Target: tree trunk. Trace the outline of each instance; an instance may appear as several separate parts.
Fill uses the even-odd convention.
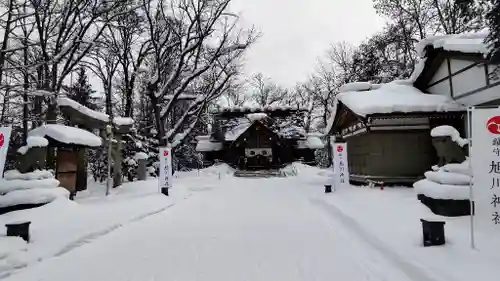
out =
[[[11,30],[11,25],[13,10],[13,5],[14,0],[9,0],[8,9],[8,13],[7,18],[2,45],[0,55],[0,84],[2,83],[3,79],[3,70],[5,62],[6,53],[5,50],[9,47],[8,43],[9,41],[9,37]]]
[[[133,90],[131,87],[127,86],[126,87],[125,93],[126,95],[125,114],[126,117],[132,117],[133,115]]]
[[[152,98],[151,100],[153,107],[157,132],[157,137],[159,145],[165,147],[167,144],[167,139],[165,138],[166,134],[164,124],[164,120],[161,113],[161,108],[158,103],[158,100],[155,98]],[[153,94],[149,97],[153,97],[154,94]]]
[[[121,135],[117,133],[114,135],[115,141],[116,139],[116,144],[111,146],[113,147],[112,152],[114,162],[113,175],[113,188],[115,188],[121,185],[122,185],[122,180],[123,176],[122,169],[122,154],[121,152],[122,150]]]

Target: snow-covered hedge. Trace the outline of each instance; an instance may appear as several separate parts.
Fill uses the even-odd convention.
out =
[[[469,185],[456,185],[442,184],[434,182],[428,179],[424,179],[419,181],[414,184],[415,192],[418,194],[422,194],[428,197],[435,199],[442,199],[465,200],[469,200]]]
[[[33,172],[23,174],[16,170],[9,171],[6,171],[3,179],[0,179],[0,208],[26,204],[42,204],[51,202],[58,198],[69,198],[70,193],[66,188],[59,187],[60,183],[50,171],[42,171],[38,170]]]
[[[452,164],[448,164],[442,167],[437,168],[433,171],[429,171],[424,174],[426,178],[417,182],[413,185],[417,194],[421,194],[434,199],[442,199],[465,200],[469,200],[469,190],[472,179],[472,174],[469,165],[468,159],[462,163]]]

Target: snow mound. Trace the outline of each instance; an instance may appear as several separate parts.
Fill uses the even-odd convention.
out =
[[[40,189],[54,188],[58,187],[60,183],[57,179],[51,178],[44,178],[46,179],[24,180],[19,179],[11,180],[0,180],[0,194],[5,194],[17,190]]]
[[[218,163],[220,164],[215,164],[211,166],[204,169],[200,170],[200,173],[207,175],[213,176],[214,175],[221,175],[230,176],[234,174],[235,170],[227,164],[225,163]]]
[[[282,169],[285,172],[289,172],[293,174],[294,175],[299,175],[305,177],[311,177],[313,178],[318,176],[318,168],[304,164],[300,162],[295,162],[291,164]]]
[[[320,139],[320,137],[312,135],[310,135],[305,139],[307,140],[298,140],[297,142],[298,148],[304,149],[302,148],[316,149],[320,149],[325,147],[325,143]]]
[[[353,83],[348,83],[343,85],[339,88],[339,92],[341,93],[348,92],[365,91],[375,89],[381,86],[378,84],[373,84],[369,82],[351,82]]]
[[[472,179],[470,176],[462,174],[450,172],[440,171],[428,171],[424,174],[427,179],[440,184],[457,185],[468,185],[471,183]]]
[[[23,204],[42,204],[51,202],[58,198],[62,197],[69,198],[70,194],[68,190],[60,187],[54,188],[42,188],[19,190],[15,190],[8,193],[6,195],[0,196],[0,207],[6,207],[18,205]]]
[[[102,143],[101,138],[90,132],[74,127],[67,126],[60,124],[46,124],[41,126],[34,129],[27,134],[30,136],[49,137],[58,141],[62,143],[69,144],[83,145],[85,146],[96,147],[101,146]]]
[[[288,165],[280,170],[280,172],[284,175],[288,177],[289,176],[297,176],[298,172],[295,166],[295,163],[291,163],[293,164]]]
[[[32,172],[25,173],[21,173],[17,170],[9,170],[4,173],[4,180],[32,180],[49,179],[54,177],[53,173],[47,170],[36,170]]]
[[[454,185],[440,184],[427,179],[424,179],[414,183],[414,187],[417,194],[422,194],[428,197],[436,199],[443,199],[464,200],[468,200],[470,191],[468,185]]]
[[[439,95],[426,94],[411,86],[393,82],[381,85],[380,88],[374,90],[359,92],[346,92],[338,94],[337,99],[358,115],[364,116],[377,113],[388,113],[401,112],[405,113],[412,112],[432,112],[455,111],[464,110],[463,106],[459,104],[447,97]]]
[[[461,137],[458,131],[458,130],[451,126],[447,125],[442,125],[444,126],[439,126],[432,129],[430,133],[432,137],[449,137],[460,146],[462,147],[468,144],[468,140]]]
[[[428,197],[436,199],[469,200],[470,185],[472,181],[472,174],[469,168],[468,158],[467,160],[459,164],[449,164],[431,171],[425,173],[426,178],[417,182],[413,185],[417,194],[422,194]]]
[[[60,183],[53,175],[50,171],[43,171],[37,170],[33,172],[23,174],[16,170],[12,170],[5,173],[5,178],[0,180],[0,208],[26,204],[43,204],[51,202],[58,198],[69,198],[70,193],[66,188],[59,187]]]
[[[447,164],[440,168],[444,171],[454,173],[462,174],[466,175],[471,176],[473,175],[468,161],[471,161],[468,159],[461,163],[457,163]]]

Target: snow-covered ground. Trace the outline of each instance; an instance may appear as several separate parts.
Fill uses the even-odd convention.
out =
[[[8,239],[10,251],[0,256],[2,264],[8,259],[11,264],[18,257],[32,257],[29,266],[16,271],[3,271],[14,274],[0,276],[9,281],[105,280],[109,281],[180,280],[338,280],[455,281],[476,279],[493,280],[500,276],[499,257],[500,243],[493,240],[491,249],[478,251],[469,249],[468,234],[468,218],[446,218],[447,242],[445,246],[424,248],[421,244],[420,218],[429,216],[427,209],[418,202],[412,189],[400,188],[372,189],[355,187],[325,194],[323,185],[329,181],[330,172],[296,164],[297,177],[262,179],[231,178],[231,170],[224,166],[209,168],[200,172],[179,173],[170,197],[166,198],[158,194],[155,181],[128,184],[114,191],[112,197],[102,198],[103,189],[95,187],[77,197],[76,203],[64,201],[72,207],[58,206],[61,202],[56,201],[41,209],[33,218],[33,242],[27,245],[18,239]],[[44,208],[65,210],[60,219],[44,217]],[[51,227],[35,223],[37,218],[42,223],[54,222]],[[0,238],[0,250],[6,242],[8,238]],[[24,211],[12,215],[27,217]],[[62,241],[68,236],[73,237],[72,242]],[[37,254],[42,257],[41,262],[35,262]],[[488,236],[478,232],[480,240]]]
[[[207,178],[215,179],[216,175],[213,170],[208,169],[198,174],[197,172],[179,173],[175,180],[176,188],[169,198],[159,193],[156,179],[140,182],[127,183],[120,187],[111,190],[111,196],[105,197],[105,185],[90,183],[89,189],[79,193],[74,202],[63,198],[39,208],[10,213],[0,216],[0,225],[2,226],[8,223],[27,220],[31,221],[31,242],[27,244],[19,238],[5,237],[5,228],[0,228],[0,278],[4,278],[19,269],[55,256],[61,256],[68,252],[130,223],[135,223],[147,217],[165,210],[176,203],[188,198],[194,191],[203,190]]]

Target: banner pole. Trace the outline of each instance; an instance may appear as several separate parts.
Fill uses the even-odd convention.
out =
[[[469,184],[469,193],[470,215],[470,244],[472,249],[475,249],[475,235],[474,222],[475,210],[473,192],[473,188],[474,174],[472,173],[472,178]],[[467,126],[468,130],[467,131],[469,159],[469,170],[472,172],[472,118],[474,107],[469,107],[467,111]]]

